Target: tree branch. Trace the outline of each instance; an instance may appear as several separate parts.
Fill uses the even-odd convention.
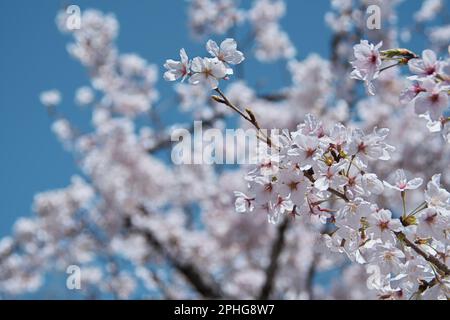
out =
[[[320,258],[320,254],[316,253],[314,253],[313,258],[309,267],[307,275],[306,284],[306,288],[308,295],[309,300],[314,300],[314,279],[316,274],[317,264]]]
[[[270,256],[270,262],[265,271],[266,279],[258,298],[260,300],[265,300],[269,299],[271,294],[273,290],[275,280],[279,267],[278,261],[282,251],[285,244],[285,235],[290,223],[289,219],[285,218],[283,222],[278,226],[277,232],[277,236],[272,246]]]
[[[424,258],[424,259],[438,268],[441,273],[445,276],[450,276],[450,270],[445,264],[440,261],[435,257],[429,254],[428,254],[424,251],[418,246],[408,239],[406,235],[402,232],[397,232],[395,233],[398,239],[404,243],[418,254]]]
[[[409,247],[414,250],[417,254],[421,256],[427,261],[435,266],[445,276],[450,276],[450,270],[445,264],[440,261],[435,257],[425,252],[419,247],[407,238],[403,232],[394,232],[398,239],[403,242]],[[340,192],[333,189],[327,190],[342,199],[346,202],[350,202],[346,195]],[[305,176],[313,183],[315,181],[313,177],[311,172],[304,172]]]
[[[226,297],[220,286],[212,277],[208,277],[205,273],[200,271],[194,264],[189,261],[186,261],[175,255],[165,248],[164,245],[151,230],[140,228],[132,224],[131,220],[128,216],[126,224],[131,231],[138,233],[144,236],[148,244],[152,246],[155,250],[167,259],[177,271],[181,273],[197,292],[205,298],[212,299],[222,299]],[[148,214],[147,210],[144,208],[140,208],[144,214]]]

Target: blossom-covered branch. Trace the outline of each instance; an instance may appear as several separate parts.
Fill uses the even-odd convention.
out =
[[[255,0],[244,8],[235,0],[194,0],[187,3],[189,28],[196,41],[206,42],[207,55],[192,58],[182,49],[178,59],[166,61],[162,75],[159,67],[135,53],[121,53],[115,42],[120,30],[116,16],[95,10],[83,10],[80,30],[67,30],[65,11],[57,16],[58,29],[71,36],[67,52],[86,69],[90,82],[75,90],[74,105],[92,113],[91,125],[79,130],[71,118],[62,115],[60,106],[69,107],[70,101],[54,88],[39,96],[51,117],[52,129],[66,150],[72,153],[80,170],[66,187],[37,194],[33,203],[34,215],[17,219],[10,235],[0,240],[0,297],[14,298],[28,292],[45,291],[49,272],[65,273],[68,265],[78,265],[83,273],[81,296],[88,298],[190,299],[232,297],[238,299],[272,298],[283,299],[449,299],[449,246],[450,176],[448,161],[450,154],[448,111],[448,48],[450,29],[442,16],[446,13],[444,0],[425,0],[409,26],[398,16],[410,2],[374,0],[333,1],[324,16],[331,33],[330,51],[316,52],[301,28],[295,29],[296,37],[291,39],[280,20],[291,15],[284,0]],[[174,165],[168,159],[173,129],[185,128],[194,134],[193,119],[203,121],[203,127],[222,131],[231,126],[256,129],[266,152],[256,166],[246,163],[229,169],[218,165]],[[382,13],[381,30],[366,28],[366,10],[369,5],[378,5]],[[405,48],[410,32],[423,37],[426,49],[420,56]],[[367,89],[377,95],[363,95],[352,77],[364,81]],[[173,84],[173,95],[161,96],[159,87]],[[339,274],[326,284],[316,278],[327,279],[330,274]],[[272,135],[264,129],[280,129]],[[158,82],[161,77],[172,83]],[[247,148],[239,144],[237,152]],[[224,145],[224,152],[234,152]]]
[[[370,94],[375,94],[375,89],[373,81],[377,79],[382,72],[394,67],[403,65],[407,65],[412,75],[407,78],[412,84],[402,92],[399,98],[402,104],[414,103],[415,113],[428,119],[428,126],[432,132],[441,131],[445,125],[449,122],[449,118],[445,116],[450,102],[450,59],[442,60],[438,60],[436,53],[430,49],[424,50],[421,57],[406,49],[392,49],[381,51],[382,42],[375,46],[366,40],[362,40],[360,44],[354,46],[354,52],[356,60],[352,62],[354,69],[352,73],[352,78],[365,81],[367,89]],[[387,66],[382,65],[387,62]]]

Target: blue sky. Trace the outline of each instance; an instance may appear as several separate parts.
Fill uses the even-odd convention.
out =
[[[78,172],[72,156],[63,149],[50,130],[51,121],[37,99],[41,91],[54,88],[59,89],[63,94],[62,112],[77,123],[89,124],[90,110],[81,110],[73,104],[73,96],[76,88],[90,83],[86,71],[68,55],[65,48],[69,38],[59,33],[55,24],[56,11],[70,2],[55,0],[36,1],[28,0],[1,0],[0,5],[2,16],[0,23],[0,109],[1,114],[0,137],[0,237],[9,234],[16,217],[32,215],[31,204],[35,193],[47,190],[65,187],[73,174]],[[175,58],[180,47],[184,47],[195,54],[203,52],[203,44],[191,40],[187,27],[186,0],[104,0],[100,1],[74,0],[69,4],[78,4],[82,9],[97,8],[103,11],[115,13],[121,25],[118,46],[121,52],[136,52],[149,61],[161,67],[166,58]],[[301,59],[313,51],[327,57],[329,44],[329,31],[323,21],[323,16],[329,6],[329,0],[304,1],[288,0],[288,13],[282,24],[290,34]],[[407,0],[408,6],[402,12],[402,19],[406,20],[422,1]],[[158,86],[162,96],[170,96],[172,92],[170,85],[161,81]],[[269,69],[261,69],[256,72],[267,80],[271,81]],[[249,61],[248,71],[256,71],[257,64]],[[281,65],[272,65],[271,69],[277,69]],[[245,5],[251,2],[243,0]]]

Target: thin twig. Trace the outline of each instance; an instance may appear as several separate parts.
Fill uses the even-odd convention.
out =
[[[254,125],[254,123],[250,117],[242,112],[241,110],[232,104],[229,100],[221,90],[220,88],[216,88],[215,90],[220,96],[223,100],[222,103],[226,105],[232,109],[236,112],[242,117],[249,122]]]
[[[219,94],[221,99],[218,99],[213,97],[215,101],[224,104],[229,107],[236,112],[244,119],[253,125],[258,131],[258,133],[264,138],[262,139],[269,147],[273,147],[273,143],[270,137],[265,134],[264,133],[261,128],[254,115],[249,109],[246,109],[247,114],[246,114],[242,111],[229,100],[221,90],[220,88],[216,88],[215,91]]]
[[[399,62],[397,63],[396,63],[392,65],[387,66],[379,70],[380,73],[387,70],[392,68],[403,64],[404,63]]]

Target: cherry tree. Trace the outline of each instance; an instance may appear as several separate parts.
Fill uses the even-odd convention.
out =
[[[301,60],[296,59],[297,50],[280,23],[287,10],[283,0],[254,0],[249,9],[240,8],[237,0],[191,0],[188,12],[191,34],[204,44],[204,56],[193,57],[183,48],[165,63],[162,77],[157,66],[134,54],[120,53],[115,43],[120,28],[115,16],[94,10],[83,11],[80,30],[67,30],[65,11],[56,16],[59,29],[73,37],[67,48],[70,55],[89,71],[91,82],[76,91],[76,105],[92,108],[92,132],[83,132],[57,109],[62,97],[56,89],[45,92],[39,97],[53,120],[52,129],[66,150],[74,155],[82,174],[73,177],[67,188],[36,194],[33,206],[35,217],[17,219],[11,235],[0,240],[0,292],[5,298],[45,288],[46,274],[65,270],[73,264],[81,269],[81,293],[87,298],[133,298],[342,299],[448,299],[450,295],[450,225],[449,122],[448,113],[450,88],[449,25],[439,23],[445,10],[445,1],[426,0],[414,17],[414,26],[397,26],[398,10],[406,4],[399,1],[333,0],[324,20],[332,30],[330,58],[312,54]],[[257,164],[244,164],[229,170],[219,165],[193,164],[175,165],[165,159],[172,146],[171,133],[176,129],[195,130],[191,125],[163,123],[157,86],[160,77],[173,84],[179,110],[211,128],[226,129],[232,119],[238,128],[255,130],[261,146]],[[251,87],[243,76],[248,59],[263,64],[281,60],[290,76],[290,85],[274,92]],[[418,30],[423,30],[426,46],[421,54],[398,46]],[[383,14],[381,30],[367,29],[367,6],[377,5]]]

